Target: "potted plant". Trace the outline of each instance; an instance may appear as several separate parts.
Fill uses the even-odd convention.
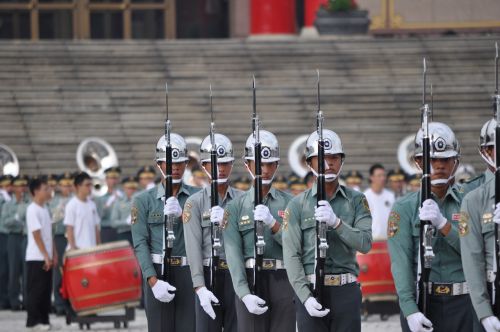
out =
[[[370,23],[367,10],[360,10],[355,0],[328,0],[326,4],[320,7],[317,13],[316,19],[314,24],[320,34],[334,34],[341,35],[366,34]]]

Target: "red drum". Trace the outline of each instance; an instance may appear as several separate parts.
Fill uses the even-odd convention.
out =
[[[133,251],[127,240],[109,243],[91,248],[71,251],[66,253],[63,271],[63,281],[62,292],[69,300],[73,309],[78,316],[93,314],[102,311],[138,305],[141,297],[141,277],[140,268]]]
[[[378,301],[396,300],[396,291],[391,271],[391,264],[386,241],[378,241],[372,243],[372,249],[366,254],[357,253],[357,259],[360,269],[360,271],[358,279],[362,287],[363,300]]]

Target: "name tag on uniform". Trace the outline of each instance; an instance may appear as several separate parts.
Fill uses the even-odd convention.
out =
[[[459,221],[460,219],[460,215],[461,217],[460,213],[456,213],[452,214],[452,221]]]
[[[202,215],[202,219],[205,220],[211,219],[210,218],[210,211],[205,211]]]
[[[493,214],[491,213],[485,213],[484,215],[483,213],[482,220],[483,218],[483,223],[491,223],[493,220]]]

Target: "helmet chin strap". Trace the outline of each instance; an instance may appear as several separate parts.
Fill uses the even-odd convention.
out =
[[[276,174],[279,167],[279,162],[278,164],[275,171],[272,176],[271,179],[267,180],[262,179],[262,184],[265,185],[269,185],[273,182],[275,175]],[[250,169],[247,162],[244,162],[245,166],[253,181],[254,179],[255,181],[255,176],[253,172]]]
[[[333,174],[325,174],[325,181],[328,182],[332,182],[336,180],[339,176],[342,170],[342,169],[344,162],[342,161],[341,165],[338,172]],[[318,173],[308,164],[308,167],[311,172],[317,177],[318,177]],[[325,169],[330,169],[326,161],[325,162]]]
[[[166,175],[158,164],[156,165],[160,172],[164,180],[165,178],[166,180]],[[174,184],[178,184],[182,182],[182,178],[180,179],[176,179],[172,178],[172,183]]]
[[[444,179],[443,178],[431,180],[431,185],[434,186],[439,186],[448,185],[451,180],[454,179],[456,171],[457,171],[458,167],[458,161],[459,160],[455,159],[454,166],[450,176],[448,178]],[[433,173],[433,168],[431,164],[431,176]],[[419,167],[417,162],[417,167],[421,170],[420,165]]]
[[[232,174],[233,165],[235,164],[232,164],[229,173],[228,177],[224,178],[218,178],[217,181],[218,184],[223,184],[228,182],[231,172]],[[205,173],[208,177],[211,181],[212,180],[211,173],[206,170],[205,166],[201,165],[201,166]]]
[[[496,166],[494,161],[491,157],[486,154],[481,150],[479,150],[480,155],[482,158],[491,168],[496,169]]]

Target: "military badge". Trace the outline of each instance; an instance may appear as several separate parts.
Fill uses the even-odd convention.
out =
[[[393,211],[391,211],[388,221],[388,227],[387,234],[389,238],[391,238],[395,236],[399,229],[400,217],[400,216],[397,212]]]
[[[289,210],[288,208],[284,211],[283,222],[283,230],[285,230],[285,232],[288,228],[289,218]]]
[[[468,223],[469,219],[469,215],[465,212],[461,212],[460,221],[459,219],[458,227],[459,235],[463,237],[469,233],[469,227]]]
[[[364,198],[363,196],[362,203],[364,207],[367,212],[371,213],[369,205],[367,200],[365,196]]]
[[[138,214],[138,210],[136,206],[132,206],[131,211],[131,224],[134,225],[137,221]]]
[[[229,211],[225,210],[224,213],[221,227],[223,228],[221,229],[225,229],[227,227],[229,215],[230,215]]]
[[[491,213],[484,213],[482,217],[483,219],[483,223],[491,223],[493,220],[493,214]]]
[[[191,212],[192,204],[188,202],[187,202],[184,207],[182,218],[183,223],[186,224],[190,221],[191,217]]]

